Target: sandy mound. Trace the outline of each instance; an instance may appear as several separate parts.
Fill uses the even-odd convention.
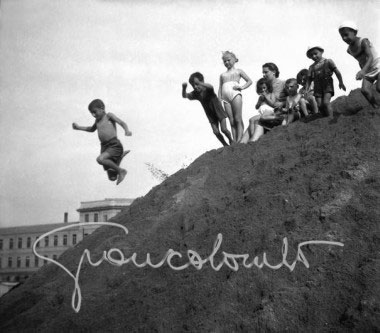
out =
[[[15,289],[0,300],[0,328],[4,331],[30,330],[57,331],[195,331],[344,331],[351,329],[358,331],[380,331],[380,258],[379,249],[380,187],[379,148],[380,112],[368,107],[360,92],[354,91],[347,97],[338,98],[334,104],[336,115],[335,120],[320,119],[307,123],[297,122],[286,128],[276,128],[254,144],[242,145],[207,152],[184,170],[179,171],[141,198],[114,220],[128,228],[130,234],[124,235],[122,229],[108,226],[99,229],[73,249],[66,252],[59,260],[75,276],[83,250],[90,249],[92,262],[102,259],[103,252],[113,248],[120,249],[124,258],[130,258],[135,251],[137,263],[144,263],[148,252],[154,265],[162,261],[162,268],[138,267],[131,262],[118,266],[105,261],[93,268],[85,259],[80,271],[79,284],[82,295],[80,311],[76,313],[71,306],[74,279],[66,272],[53,264],[47,265],[23,285]],[[172,270],[167,262],[176,267],[189,263],[189,256],[194,264],[181,270]],[[326,244],[299,244],[313,240],[327,241]],[[115,259],[122,259],[121,254],[115,251],[107,253]],[[180,252],[183,257],[174,252],[165,257],[169,249]],[[216,244],[218,234],[222,234],[222,241]],[[248,255],[237,259],[233,254]]]

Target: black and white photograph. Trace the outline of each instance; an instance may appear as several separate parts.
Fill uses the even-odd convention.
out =
[[[0,155],[0,331],[6,332],[380,332],[380,0],[78,0],[0,0]]]

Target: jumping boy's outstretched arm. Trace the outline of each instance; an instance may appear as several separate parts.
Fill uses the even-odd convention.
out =
[[[127,136],[131,136],[132,134],[132,132],[130,132],[128,127],[127,124],[115,115],[113,113],[109,113],[107,114],[109,118],[110,119],[118,124],[124,129],[126,137]]]
[[[89,132],[95,132],[97,128],[95,122],[94,125],[90,126],[80,126],[75,123],[73,123],[72,126],[74,130],[79,130]]]

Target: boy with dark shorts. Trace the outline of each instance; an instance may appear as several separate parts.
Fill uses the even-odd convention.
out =
[[[319,108],[324,116],[333,117],[333,112],[332,107],[330,102],[332,97],[334,94],[334,86],[332,76],[334,72],[339,82],[339,88],[345,91],[346,89],[340,72],[332,59],[327,59],[323,57],[324,49],[319,46],[313,46],[308,49],[306,53],[307,57],[313,60],[314,62],[309,69],[308,81],[306,85],[306,91],[308,91],[312,81],[314,82],[314,96],[317,102]]]
[[[98,136],[101,143],[101,153],[97,158],[97,162],[103,166],[104,170],[107,170],[108,177],[111,181],[115,181],[117,178],[117,186],[125,178],[127,171],[119,166],[124,156],[130,152],[129,150],[124,151],[121,143],[117,137],[116,128],[116,123],[120,125],[124,130],[126,136],[131,136],[132,134],[129,130],[126,123],[111,113],[106,113],[104,104],[99,98],[91,102],[88,107],[89,111],[96,119],[94,124],[88,127],[84,126],[80,126],[75,123],[72,124],[73,129],[91,132],[98,131]]]
[[[226,136],[228,138],[230,145],[233,141],[231,134],[227,128],[226,122],[227,114],[223,108],[220,101],[216,95],[214,89],[212,85],[204,82],[204,78],[202,74],[197,72],[190,75],[189,81],[194,89],[191,93],[186,93],[187,83],[182,83],[182,97],[191,100],[198,100],[202,105],[208,119],[211,125],[213,132],[218,139],[224,146],[228,145],[219,130],[219,125],[220,123],[221,130]]]

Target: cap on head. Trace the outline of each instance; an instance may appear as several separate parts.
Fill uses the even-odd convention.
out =
[[[311,46],[313,47],[309,47],[306,53],[306,56],[309,58],[311,58],[311,55],[310,55],[313,50],[316,49],[321,50],[319,51],[324,52],[324,49],[322,47],[318,46]]]
[[[339,30],[343,29],[344,28],[348,28],[353,30],[357,32],[358,30],[356,23],[352,21],[346,21],[342,22],[338,29]]]

